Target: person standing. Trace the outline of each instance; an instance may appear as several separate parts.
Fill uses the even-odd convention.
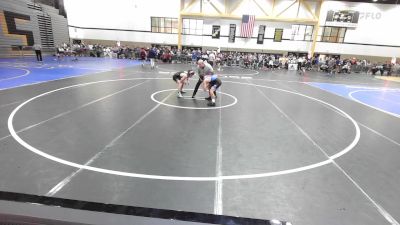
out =
[[[305,57],[299,57],[297,63],[298,61],[298,69],[297,67],[298,72],[300,75],[304,75],[305,73],[306,64],[307,60],[306,61]]]
[[[34,50],[36,55],[37,61],[40,61],[41,63],[42,59],[42,55],[41,50],[42,48],[40,44],[34,44],[33,47]]]
[[[198,73],[199,79],[196,85],[192,95],[192,98],[194,98],[201,84],[204,80],[205,76],[210,76],[214,74],[214,70],[213,70],[212,66],[205,61],[201,60],[198,60],[197,65],[198,63]]]
[[[208,56],[208,61],[211,66],[214,67],[214,62],[216,58],[215,54],[216,53],[212,51]]]
[[[140,53],[140,59],[142,67],[144,67],[144,65],[146,58],[146,54],[147,56],[145,49],[143,48],[141,48]]]
[[[154,47],[152,48],[151,48],[149,52],[148,57],[150,60],[151,65],[151,69],[154,69],[155,67],[155,60],[157,53],[157,51],[155,47]]]
[[[193,50],[191,56],[192,60],[192,64],[196,64],[197,60],[197,51]]]

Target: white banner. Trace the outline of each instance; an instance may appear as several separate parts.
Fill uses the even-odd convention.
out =
[[[329,26],[342,27],[356,28],[358,23],[359,17],[359,13],[358,11],[348,10],[329,10],[327,14],[325,25],[325,26]]]

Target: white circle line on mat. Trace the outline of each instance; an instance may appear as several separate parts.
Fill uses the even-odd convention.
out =
[[[398,118],[400,118],[400,115],[390,112],[374,106],[370,105],[359,100],[353,96],[355,93],[366,92],[383,92],[381,91],[388,92],[399,92],[400,94],[400,90],[385,90],[379,89],[381,90],[358,90],[350,92],[348,95],[352,100],[357,102],[361,104],[369,107],[382,112]]]
[[[250,76],[259,74],[260,72],[256,70],[251,69],[247,69],[240,68],[239,69],[241,69],[245,72],[250,71],[255,71],[252,73],[219,73],[225,71],[214,71],[214,73],[220,76],[232,75],[243,76]],[[176,72],[181,70],[183,69],[171,69],[158,66],[159,72],[164,73],[169,73]],[[192,71],[195,68],[191,68]],[[234,68],[237,69],[238,69],[238,68]],[[162,71],[165,70],[167,71]],[[229,66],[228,68],[230,68]],[[184,70],[186,70],[185,68]]]
[[[238,101],[236,97],[227,93],[219,92],[217,93],[231,97],[234,101],[231,103],[227,105],[211,107],[196,107],[182,106],[174,105],[163,102],[156,99],[155,96],[160,93],[170,91],[177,91],[177,89],[167,89],[165,90],[157,91],[151,95],[151,99],[155,102],[162,105],[170,107],[178,108],[183,109],[188,109],[209,110],[218,109],[230,107],[236,104],[237,104]],[[186,100],[189,98],[180,98]],[[187,90],[193,90],[191,89],[184,89]]]
[[[208,181],[229,180],[248,179],[259,178],[282,175],[300,172],[320,167],[332,163],[333,160],[351,151],[357,144],[360,138],[360,129],[356,121],[350,116],[342,110],[324,101],[299,93],[273,87],[254,84],[229,81],[224,82],[244,85],[260,87],[289,93],[307,98],[317,102],[319,102],[333,108],[341,113],[353,123],[356,133],[354,140],[349,145],[339,152],[331,156],[326,160],[319,162],[296,168],[271,172],[250,174],[202,177],[170,176],[135,173],[106,169],[80,164],[59,158],[44,152],[30,145],[19,136],[15,130],[13,125],[13,121],[16,114],[23,106],[34,100],[58,91],[76,87],[100,83],[133,80],[164,80],[170,78],[132,78],[130,79],[107,80],[97,81],[74,85],[53,90],[36,96],[22,103],[13,110],[8,119],[8,128],[13,138],[20,144],[27,149],[36,154],[59,163],[77,168],[108,174],[128,177],[149,179],[164,180],[187,181]]]
[[[22,75],[20,75],[13,77],[8,78],[0,79],[0,81],[12,80],[13,79],[20,78],[26,76],[28,76],[30,74],[30,70],[21,68],[13,67],[0,67],[3,68],[8,68],[17,69],[25,71],[26,72]]]

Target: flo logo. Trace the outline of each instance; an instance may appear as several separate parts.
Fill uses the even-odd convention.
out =
[[[15,39],[19,39],[22,41],[22,45],[26,45],[31,46],[34,44],[34,39],[32,31],[23,30],[17,29],[16,21],[20,22],[18,23],[23,23],[27,21],[30,21],[30,16],[22,14],[6,11],[1,12],[0,10],[1,28],[2,30],[4,35],[11,38]]]
[[[359,19],[370,20],[377,20],[381,19],[382,15],[380,12],[372,13],[374,12],[360,12],[360,16]]]

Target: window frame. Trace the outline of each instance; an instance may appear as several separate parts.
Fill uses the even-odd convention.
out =
[[[314,32],[314,25],[306,25],[305,31],[304,34],[304,41],[308,41],[312,41]],[[313,29],[311,29],[311,34],[309,34],[311,35],[307,34],[307,31],[309,27]],[[309,36],[309,40],[308,39]]]
[[[182,33],[186,35],[198,35],[203,36],[204,20],[202,19],[186,18],[182,18]],[[185,22],[186,21],[188,22]]]
[[[320,29],[322,31],[321,34],[318,34],[318,41],[322,42],[333,43],[344,43],[344,41],[347,31],[347,27],[343,27],[327,26],[321,26]],[[336,35],[334,34],[332,33],[336,33]]]
[[[177,34],[178,32],[178,18],[168,17],[151,17],[150,26],[151,24],[151,32],[154,33],[160,33]],[[176,27],[173,26],[177,25],[176,26]]]
[[[292,24],[292,29],[291,40],[294,41],[312,41],[312,39],[315,29],[314,25],[300,24]],[[310,29],[308,28],[312,28],[311,32],[311,36],[307,31]],[[294,30],[294,29],[297,25],[297,31]]]

